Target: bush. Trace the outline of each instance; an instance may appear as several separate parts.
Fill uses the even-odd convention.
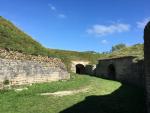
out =
[[[9,80],[4,80],[3,84],[5,85],[9,85],[10,81],[9,83]]]

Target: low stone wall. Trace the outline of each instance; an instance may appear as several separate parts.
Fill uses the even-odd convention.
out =
[[[64,64],[62,63],[60,59],[54,58],[48,58],[47,56],[45,60],[44,57],[34,56],[29,57],[32,59],[34,58],[34,60],[27,60],[26,57],[22,58],[19,57],[16,59],[11,58],[9,57],[13,57],[10,55],[8,58],[8,56],[4,58],[0,58],[0,87],[2,88],[5,81],[9,81],[9,84],[12,85],[19,85],[35,83],[44,82],[54,81],[68,79],[70,78],[70,74],[68,73],[66,68]],[[20,59],[22,60],[17,60]],[[17,54],[19,54],[18,52]]]
[[[113,69],[114,68],[112,73],[114,74],[114,78],[113,79],[120,81],[126,82],[129,83],[142,87],[144,87],[144,62],[143,60],[137,61],[136,62],[135,57],[130,56],[128,57],[117,58],[107,59],[99,60],[99,63],[97,64],[96,71],[96,75],[104,78],[112,79],[111,77],[111,73],[108,71],[112,71],[109,68],[109,66],[113,65]]]

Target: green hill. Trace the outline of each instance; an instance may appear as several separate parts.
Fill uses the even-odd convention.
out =
[[[93,65],[93,63],[95,64],[99,58],[108,58],[124,56],[136,56],[139,58],[143,58],[143,46],[142,44],[138,44],[130,47],[127,47],[117,51],[106,53],[102,53],[102,54],[91,51],[81,52],[74,51],[70,51],[54,49],[50,49],[43,47],[40,43],[36,41],[31,37],[18,28],[12,23],[4,18],[0,16],[0,48],[6,49],[9,50],[18,51],[26,54],[39,55],[52,57],[56,57],[62,59],[62,60],[68,67],[69,68],[70,61],[73,60],[86,60],[90,61]]]
[[[115,57],[130,56],[135,56],[139,59],[143,59],[144,57],[144,50],[143,52],[144,45],[142,44],[135,44],[135,45],[127,47],[124,48],[117,51],[115,51],[109,54],[107,57],[112,58],[110,57]]]
[[[9,50],[18,51],[27,54],[37,55],[41,55],[45,56],[61,58],[64,62],[68,64],[72,59],[77,60],[77,59],[81,60],[88,60],[92,62],[90,63],[95,63],[98,58],[102,56],[102,55],[98,53],[84,52],[69,51],[53,49],[49,49],[44,47],[38,42],[36,41],[31,37],[18,28],[12,23],[8,20],[0,16],[0,48],[6,49]]]
[[[47,55],[47,51],[41,44],[34,40],[29,36],[25,33],[19,29],[9,21],[5,19],[2,17],[0,17],[0,47],[2,48],[6,48],[11,50],[15,50],[26,53],[38,55],[39,54],[43,55]]]

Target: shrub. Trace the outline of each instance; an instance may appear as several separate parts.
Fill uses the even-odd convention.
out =
[[[10,83],[8,79],[4,80],[3,84],[5,85],[9,85],[9,83]]]

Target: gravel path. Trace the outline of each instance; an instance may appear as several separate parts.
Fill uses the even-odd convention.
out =
[[[49,95],[58,96],[64,96],[71,95],[83,92],[88,92],[88,89],[90,88],[82,88],[84,89],[75,90],[61,91],[56,92],[52,93],[42,93],[39,95],[44,95],[45,96]]]

